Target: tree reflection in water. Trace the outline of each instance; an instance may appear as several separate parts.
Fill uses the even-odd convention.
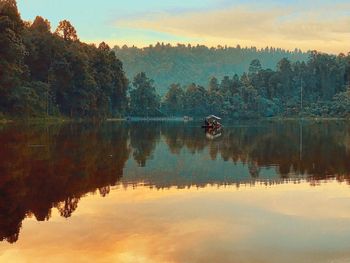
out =
[[[69,218],[77,208],[80,198],[87,193],[98,191],[102,197],[108,195],[111,186],[131,183],[135,185],[146,181],[152,186],[163,188],[172,186],[183,187],[194,185],[201,187],[211,184],[236,184],[260,182],[261,169],[265,167],[275,167],[276,171],[264,182],[269,184],[282,183],[286,180],[306,180],[315,185],[326,179],[335,178],[339,181],[350,182],[350,125],[344,122],[301,123],[295,122],[264,122],[256,124],[240,124],[226,125],[225,130],[220,138],[208,141],[204,132],[193,123],[139,123],[106,123],[98,125],[86,124],[76,124],[43,126],[8,126],[0,128],[0,239],[13,243],[17,241],[22,221],[27,217],[33,216],[40,221],[49,220],[52,208],[57,208],[61,216]],[[146,167],[157,148],[165,145],[169,155],[180,158],[185,151],[194,157],[208,155],[208,160],[215,162],[231,162],[233,167],[238,164],[243,164],[250,173],[250,178],[243,179],[234,174],[225,174],[219,170],[210,175],[202,174],[189,178],[180,175],[175,164],[170,164],[166,174],[159,175],[155,173],[150,176],[142,172],[136,175],[123,174],[127,161],[133,159],[138,166]],[[167,160],[163,158],[155,161],[160,165],[167,166]],[[301,125],[303,132],[301,137]]]

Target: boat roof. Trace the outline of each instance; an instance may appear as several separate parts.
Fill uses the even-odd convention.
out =
[[[205,118],[207,119],[214,119],[221,120],[221,118],[217,116],[213,115],[210,115]]]

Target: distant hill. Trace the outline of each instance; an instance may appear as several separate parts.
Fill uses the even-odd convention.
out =
[[[157,90],[161,95],[165,94],[171,83],[179,83],[184,86],[193,82],[206,87],[211,76],[214,76],[220,79],[226,76],[240,75],[248,70],[250,62],[255,59],[260,60],[263,68],[268,68],[275,69],[278,62],[283,58],[287,58],[291,61],[304,61],[308,59],[308,54],[299,50],[290,51],[278,48],[272,48],[258,49],[254,47],[248,48],[234,47],[225,47],[209,48],[205,46],[188,46],[179,44],[174,46],[157,43],[156,45],[143,48],[130,47],[124,46],[120,48],[116,46],[114,49],[116,55],[123,63],[127,76],[131,81],[138,72],[145,72],[150,78],[154,80]]]

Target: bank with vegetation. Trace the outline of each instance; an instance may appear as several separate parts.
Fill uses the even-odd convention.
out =
[[[304,53],[297,49],[292,52],[279,49],[234,48],[220,47],[213,49],[201,46],[194,47],[181,45],[174,47],[162,44],[142,49],[124,47],[111,49],[106,43],[102,42],[97,46],[81,42],[73,25],[67,20],[61,21],[56,29],[52,30],[49,21],[39,16],[32,22],[22,21],[15,0],[0,0],[0,119],[33,118],[65,118],[92,119],[122,118],[128,116],[151,117],[178,117],[186,115],[194,117],[202,117],[209,114],[214,114],[230,119],[259,118],[269,117],[280,118],[316,117],[331,118],[346,118],[350,116],[350,54],[331,55],[312,51]],[[128,80],[122,61],[126,61],[130,71],[130,58],[139,66],[143,64],[145,69],[134,67],[133,77]],[[240,59],[253,59],[246,67],[237,64]],[[184,72],[182,64],[188,69],[188,73]],[[171,84],[164,84],[166,80],[171,80]],[[207,61],[201,64],[197,61]],[[277,61],[277,66],[271,65]],[[207,82],[203,81],[209,75]]]

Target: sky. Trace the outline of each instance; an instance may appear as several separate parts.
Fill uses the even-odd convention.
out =
[[[59,21],[67,19],[74,25],[81,40],[90,43],[99,43],[104,41],[112,45],[123,45],[143,47],[160,42],[175,44],[179,43],[202,44],[209,46],[225,45],[232,46],[254,46],[261,48],[268,46],[279,47],[292,50],[297,47],[305,51],[315,49],[319,51],[338,54],[350,52],[350,2],[346,0],[259,0],[158,0],[102,0],[98,1],[76,0],[18,0],[18,6],[23,19],[31,21],[38,15],[45,17],[51,22],[52,30],[56,27]]]
[[[86,195],[80,200],[76,211],[68,218],[62,218],[56,208],[52,210],[51,217],[48,221],[38,222],[33,216],[23,222],[18,242],[11,244],[4,242],[0,248],[0,262],[71,262],[112,262],[132,263],[137,262],[149,263],[168,262],[321,262],[349,262],[349,223],[350,216],[349,201],[350,195],[347,183],[329,182],[313,187],[307,183],[275,185],[268,187],[261,185],[241,187],[237,190],[235,186],[208,186],[204,188],[191,187],[182,189],[172,188],[160,190],[142,186],[114,189],[104,198],[95,193]]]

